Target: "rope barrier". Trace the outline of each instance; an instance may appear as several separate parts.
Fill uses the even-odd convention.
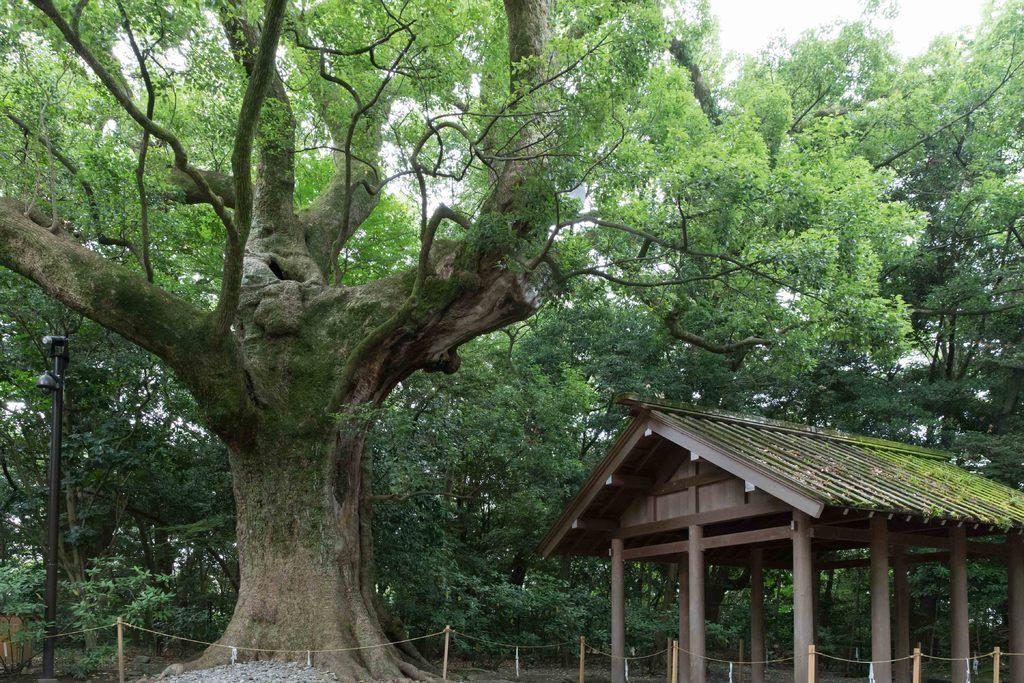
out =
[[[993,651],[985,654],[980,654],[964,657],[944,657],[926,654],[922,652],[920,656],[926,659],[930,659],[953,662],[958,661],[965,661],[978,660],[994,656],[995,652]],[[1007,653],[1001,651],[1000,655],[1006,655]]]
[[[832,660],[858,664],[869,664],[867,665],[886,663],[895,663],[903,661],[909,661],[914,659],[914,655],[910,655],[898,658],[885,660],[870,660],[850,659],[828,654],[818,650],[815,650],[815,655]]]
[[[587,648],[590,653],[602,655],[614,659],[620,659],[628,661],[633,661],[646,659],[667,653],[670,650],[667,647],[659,651],[644,655],[636,656],[634,655],[621,657],[588,645]]]
[[[342,648],[334,648],[317,650],[305,648],[297,649],[277,649],[236,646],[199,640],[141,627],[124,621],[124,626],[145,632],[187,642],[232,650],[233,660],[239,651],[258,652],[276,654],[295,654],[299,653],[316,654],[343,652],[372,649],[421,640],[445,634],[445,630],[397,641]]]
[[[123,626],[163,637],[210,647],[216,647],[230,650],[232,661],[236,660],[239,651],[279,654],[298,654],[305,653],[308,661],[312,655],[373,649],[422,640],[443,635],[447,632],[454,636],[491,645],[515,650],[517,661],[519,649],[549,649],[577,645],[577,641],[565,641],[547,644],[515,644],[492,640],[452,629],[443,629],[436,632],[395,641],[340,648],[318,649],[301,648],[291,649],[277,649],[241,646],[200,640],[123,622]],[[692,657],[698,657],[709,662],[742,666],[780,664],[795,661],[795,656],[746,661],[725,659],[695,653],[677,644],[678,651]],[[886,660],[866,660],[837,656],[815,649],[815,655],[827,659],[853,664],[873,666],[884,663],[896,663],[914,660],[915,654]],[[652,653],[641,655],[618,656],[587,644],[584,652],[627,661],[638,661],[663,655],[670,651],[670,646]],[[970,655],[966,657],[949,657],[920,653],[919,658],[949,662],[964,661],[969,668],[972,661],[996,657],[994,650],[987,653]],[[105,629],[118,627],[117,623],[46,635],[42,639],[72,636]],[[1024,657],[1024,652],[1001,652],[999,656]]]
[[[49,634],[42,636],[42,640],[81,634],[104,629],[117,627],[115,622],[111,624],[87,628],[74,631],[67,631],[54,634]]]
[[[761,660],[749,661],[745,661],[722,659],[706,656],[708,655],[699,655],[677,644],[678,650],[692,657],[699,657],[705,660],[720,663],[724,663],[742,665],[752,665],[756,664],[763,665],[779,663],[783,663],[796,660],[794,656],[780,658]]]
[[[453,629],[451,632],[453,635],[460,636],[466,639],[477,641],[492,645],[510,648],[529,649],[554,648],[577,644],[576,640],[562,642],[551,644],[538,644],[532,645],[516,644],[512,644],[489,640],[484,638],[470,635]]]

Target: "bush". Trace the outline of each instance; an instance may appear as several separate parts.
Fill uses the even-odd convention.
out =
[[[12,625],[9,620],[0,621],[0,640],[9,640],[14,648],[29,647],[43,636],[44,624],[41,618],[42,597],[38,591],[44,582],[44,572],[42,567],[35,563],[19,563],[0,567],[0,614],[7,616],[16,616],[22,619],[20,628],[10,635]],[[0,659],[0,666],[4,673],[18,673],[30,663],[31,657],[23,660],[4,652]]]

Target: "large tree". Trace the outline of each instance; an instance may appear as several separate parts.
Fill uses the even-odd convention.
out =
[[[806,354],[809,340],[825,335],[854,344],[900,334],[900,302],[878,295],[876,278],[887,255],[917,224],[903,206],[880,201],[886,180],[827,130],[802,131],[771,83],[744,81],[735,89],[731,111],[720,111],[698,70],[667,61],[670,29],[657,3],[559,3],[531,0],[402,3],[153,2],[31,0],[2,14],[4,130],[11,133],[0,176],[0,264],[34,281],[49,295],[158,356],[192,394],[209,427],[228,447],[236,504],[240,591],[223,643],[277,649],[335,649],[317,660],[347,678],[421,677],[408,652],[368,647],[388,638],[373,575],[370,471],[363,445],[379,402],[416,370],[455,372],[461,343],[533,315],[545,295],[576,276],[600,294],[650,310],[678,339],[739,364],[751,349],[790,345]],[[224,662],[229,651],[211,647],[195,666]]]

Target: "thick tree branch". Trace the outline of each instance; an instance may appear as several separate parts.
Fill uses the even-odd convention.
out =
[[[716,343],[685,329],[680,325],[677,315],[673,313],[666,318],[665,323],[670,334],[677,339],[711,353],[728,357],[730,368],[738,369],[747,353],[756,346],[770,346],[774,343],[766,338],[755,336],[749,336],[736,342],[726,343]]]
[[[171,167],[168,171],[167,181],[182,192],[182,200],[186,205],[209,204],[209,197],[195,182],[190,175],[175,167]],[[206,183],[221,200],[226,207],[234,209],[235,205],[234,181],[230,174],[209,170],[195,169],[203,177]]]
[[[245,244],[252,226],[253,212],[253,190],[251,160],[253,143],[262,105],[272,82],[279,80],[275,64],[276,52],[285,14],[286,0],[267,0],[264,15],[264,25],[260,34],[257,52],[252,65],[237,124],[232,157],[232,170],[236,202],[235,215],[235,232],[229,236],[222,279],[220,296],[215,314],[217,335],[224,335],[230,328],[239,300]]]
[[[0,264],[34,281],[54,298],[165,359],[174,367],[188,360],[179,357],[186,338],[195,332],[203,317],[200,310],[152,285],[125,268],[109,261],[62,235],[55,235],[14,210],[12,201],[0,204]]]
[[[426,195],[422,195],[420,246],[418,261],[412,286],[406,299],[394,312],[390,317],[372,330],[360,341],[350,353],[342,370],[331,400],[331,410],[335,410],[344,403],[344,397],[352,390],[357,372],[368,356],[372,352],[389,336],[397,331],[403,325],[420,302],[420,298],[430,271],[430,259],[436,233],[441,222],[446,219],[451,220],[465,227],[469,225],[469,220],[446,205],[439,206],[428,220],[425,213]]]
[[[252,418],[252,403],[246,388],[245,374],[233,343],[214,339],[204,311],[148,282],[138,274],[93,252],[62,234],[54,235],[16,210],[16,202],[0,200],[0,264],[35,282],[50,296],[161,358],[179,376],[208,413],[212,426],[229,441],[248,435],[225,427]]]
[[[272,100],[273,106],[265,106],[259,118],[258,172],[255,184],[255,214],[261,216],[268,232],[286,231],[291,222],[295,187],[294,144],[296,122],[285,85],[272,61],[264,96]],[[274,26],[270,22],[271,4],[266,2],[263,27],[259,28],[248,21],[246,5],[239,0],[229,0],[221,5],[219,16],[234,57],[243,66],[251,82],[263,56],[261,43]],[[276,28],[275,51],[282,28]]]
[[[309,55],[309,66],[321,76],[310,85],[332,139],[335,171],[326,188],[302,217],[307,226],[307,242],[323,273],[338,282],[341,275],[336,262],[340,251],[377,204],[379,193],[385,183],[381,181],[379,169],[370,159],[376,155],[382,141],[380,131],[390,108],[390,97],[384,94],[395,77],[407,73],[401,67],[416,39],[411,24],[392,12],[382,3],[393,26],[380,37],[363,47],[345,50],[315,45],[294,28],[295,44]],[[372,93],[365,97],[353,83],[328,69],[328,57],[351,57],[367,55],[373,67],[384,73]],[[405,42],[390,63],[382,64],[377,61],[376,50],[401,34],[405,34]],[[357,132],[360,127],[368,131],[367,139],[357,141]],[[338,116],[338,112],[349,109],[347,117]],[[347,108],[342,99],[352,99]]]
[[[669,52],[677,64],[687,69],[690,74],[694,95],[708,119],[715,124],[720,123],[720,113],[718,105],[704,78],[700,68],[686,43],[678,38],[673,38],[670,43]]]

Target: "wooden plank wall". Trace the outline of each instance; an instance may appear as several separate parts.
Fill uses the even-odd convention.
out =
[[[620,526],[624,527],[676,518],[697,512],[706,512],[749,504],[760,503],[772,498],[761,491],[746,492],[744,481],[705,461],[694,462],[687,459],[667,479],[656,483],[653,495],[638,496],[625,510],[620,519]],[[690,488],[682,488],[688,483]],[[696,494],[696,507],[693,501]]]

